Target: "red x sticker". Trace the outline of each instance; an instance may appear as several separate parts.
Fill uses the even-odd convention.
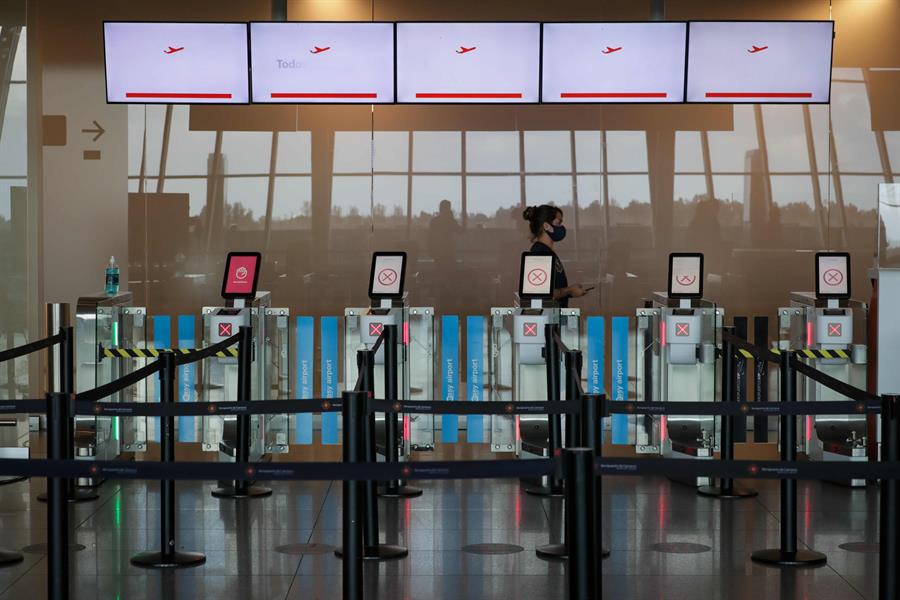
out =
[[[380,336],[383,330],[383,323],[370,322],[369,325],[369,336]]]
[[[676,337],[685,337],[690,335],[690,323],[676,323],[675,325],[676,329],[675,333]]]
[[[842,323],[828,323],[828,337],[842,337]]]
[[[525,322],[523,326],[523,335],[527,337],[537,337],[537,323],[529,323]]]
[[[227,322],[223,323],[219,323],[218,327],[219,337],[230,337],[232,334],[232,324]]]

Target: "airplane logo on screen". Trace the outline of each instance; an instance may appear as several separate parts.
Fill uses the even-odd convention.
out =
[[[603,55],[604,54],[609,54],[617,52],[623,49],[621,48],[623,47],[612,47],[608,46],[607,45],[606,50],[601,51]]]
[[[332,48],[330,46],[326,47],[322,47],[314,46],[314,50],[310,50],[310,53],[314,54],[318,54],[329,50]]]
[[[753,44],[752,49],[748,49],[747,52],[752,54],[760,52],[765,50],[768,49],[768,45],[759,47],[759,46],[754,45]]]
[[[465,54],[475,50],[478,47],[474,47],[476,46],[470,47],[460,46],[460,49],[456,50],[457,55],[458,54]]]
[[[164,53],[168,55],[176,53],[180,51],[184,50],[184,47],[175,47],[169,46],[168,49],[164,50]]]

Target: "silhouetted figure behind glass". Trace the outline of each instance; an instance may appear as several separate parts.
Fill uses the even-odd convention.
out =
[[[435,262],[436,268],[442,270],[455,268],[457,257],[457,241],[462,233],[462,228],[454,218],[450,201],[445,199],[440,202],[438,214],[433,217],[429,225],[429,252]]]

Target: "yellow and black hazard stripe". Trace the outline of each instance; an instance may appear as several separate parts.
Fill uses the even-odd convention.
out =
[[[820,349],[807,349],[796,350],[796,354],[802,358],[817,359],[850,359],[850,354],[846,351],[842,349],[834,349],[830,350]]]
[[[102,361],[103,358],[155,358],[164,352],[172,352],[178,354],[186,355],[202,351],[203,349],[174,348],[170,349],[134,348],[106,348],[99,346],[99,357]],[[230,348],[216,353],[215,356],[221,358],[234,358],[238,356],[238,350],[235,348]]]

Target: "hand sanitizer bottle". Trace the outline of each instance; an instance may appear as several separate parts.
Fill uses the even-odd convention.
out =
[[[111,256],[105,274],[105,291],[106,295],[111,296],[116,295],[119,291],[119,269],[114,256]]]

